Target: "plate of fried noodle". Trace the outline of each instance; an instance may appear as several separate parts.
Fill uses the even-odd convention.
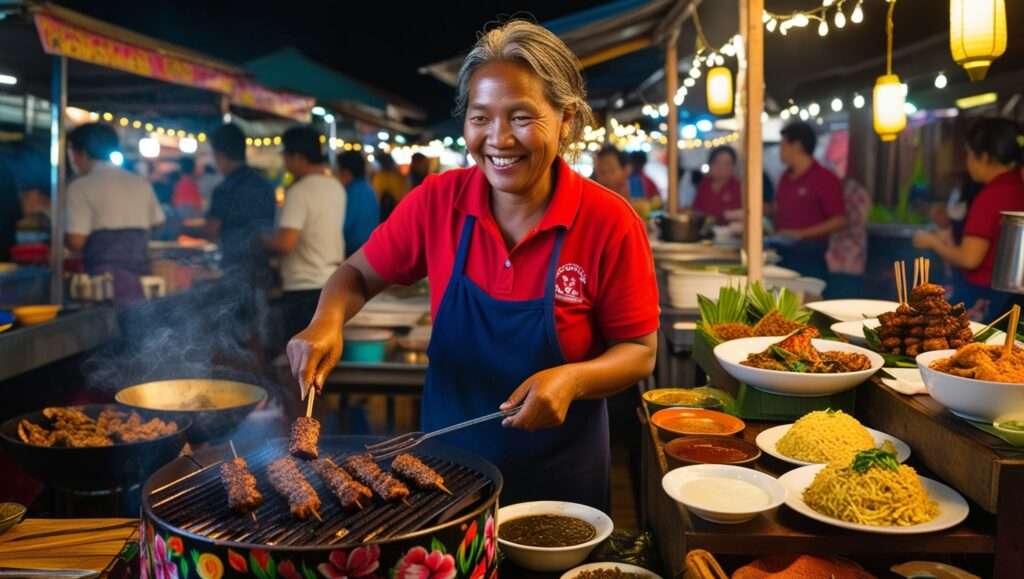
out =
[[[839,460],[848,460],[860,451],[875,448],[881,448],[895,454],[900,464],[910,457],[911,451],[908,445],[897,438],[882,432],[864,427],[857,419],[841,410],[827,409],[808,413],[792,424],[779,425],[762,431],[755,440],[760,450],[783,461],[798,465],[825,464]]]
[[[841,528],[881,534],[914,534],[940,531],[957,525],[967,517],[970,508],[964,498],[947,485],[918,475],[912,467],[900,464],[894,455],[878,448],[857,453],[850,461],[800,467],[785,474],[778,479],[787,487],[787,506],[810,518]]]

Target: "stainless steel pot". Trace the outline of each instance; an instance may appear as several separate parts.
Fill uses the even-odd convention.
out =
[[[676,242],[689,243],[699,240],[702,228],[705,221],[705,216],[697,212],[687,212],[674,215],[665,214],[660,219],[659,224],[662,240],[668,242]]]
[[[1002,212],[1002,217],[992,280],[992,287],[997,290],[1019,294],[1024,294],[1024,212]]]

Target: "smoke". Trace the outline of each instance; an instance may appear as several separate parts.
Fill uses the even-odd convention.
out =
[[[90,356],[83,365],[87,386],[94,389],[117,390],[136,384],[160,380],[187,378],[215,378],[267,385],[274,383],[269,371],[272,352],[270,312],[265,292],[243,276],[230,276],[210,283],[200,284],[185,292],[129,308],[119,314],[122,336]]]

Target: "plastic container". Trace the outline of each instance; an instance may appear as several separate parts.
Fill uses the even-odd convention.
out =
[[[369,328],[346,328],[343,335],[344,345],[342,361],[365,363],[381,363],[385,361],[389,347],[394,336],[394,332],[390,330]]]

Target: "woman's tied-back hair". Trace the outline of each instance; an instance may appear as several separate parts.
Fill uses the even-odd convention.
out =
[[[575,111],[569,134],[560,139],[559,154],[569,151],[571,155],[577,153],[568,146],[582,139],[584,127],[593,123],[593,113],[586,99],[586,90],[579,60],[560,38],[543,27],[525,20],[515,19],[482,34],[473,48],[466,57],[459,71],[456,87],[456,107],[454,112],[457,117],[464,117],[468,104],[469,80],[477,69],[490,62],[503,60],[520,62],[527,66],[542,80],[549,103],[560,113],[573,106]]]

